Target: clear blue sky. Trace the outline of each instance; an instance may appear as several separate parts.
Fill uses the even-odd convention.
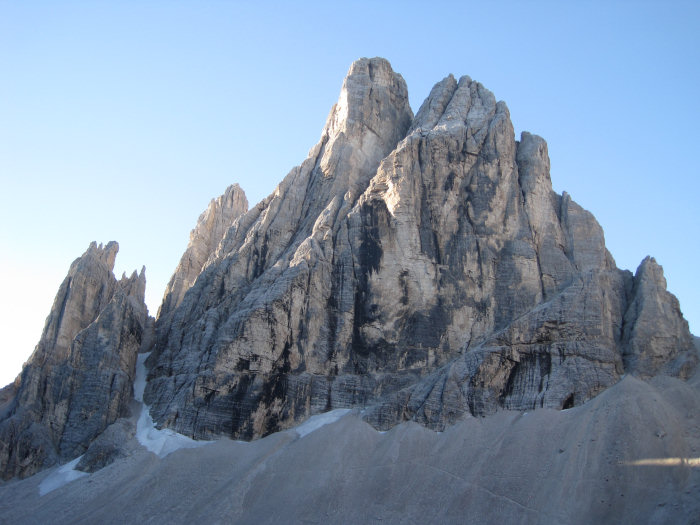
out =
[[[526,129],[548,140],[555,191],[568,191],[578,203],[593,212],[605,230],[607,245],[620,267],[634,270],[647,253],[657,257],[693,331],[700,332],[700,287],[697,278],[700,174],[696,159],[700,137],[700,2],[432,2],[250,3],[192,1],[26,2],[0,0],[0,333],[0,384],[10,382],[36,344],[56,291],[72,261],[93,241],[119,240],[118,273],[147,266],[149,308],[155,314],[166,283],[187,244],[189,231],[210,200],[234,182],[241,183],[252,205],[268,194],[290,169],[301,162],[317,139],[351,61],[362,56],[384,56],[406,78],[415,112],[433,84],[449,73],[471,75],[508,104],[517,134]]]

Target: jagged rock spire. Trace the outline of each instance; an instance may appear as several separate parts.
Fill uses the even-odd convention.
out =
[[[647,256],[640,264],[635,275],[632,297],[625,315],[625,327],[624,336],[626,344],[623,355],[626,369],[631,372],[642,377],[650,377],[662,372],[686,378],[690,376],[697,366],[698,358],[686,320],[682,316],[677,298],[667,291],[667,285],[662,268],[653,257]]]
[[[527,132],[516,142],[507,106],[477,81],[449,76],[437,84],[412,120],[404,81],[384,59],[361,59],[352,65],[318,143],[304,163],[290,172],[273,194],[235,221],[180,305],[159,321],[146,396],[159,423],[199,438],[219,435],[252,438],[283,428],[308,415],[333,408],[367,406],[366,419],[384,429],[408,417],[438,429],[467,413],[486,414],[499,408],[524,409],[542,406],[563,408],[582,403],[617,381],[625,371],[626,315],[635,277],[618,269],[605,247],[603,232],[593,216],[564,195],[552,191],[546,142]]]
[[[117,281],[112,272],[119,246],[115,241],[103,246],[93,242],[82,256],[74,261],[57,294],[40,340],[16,381],[5,390],[0,415],[0,476],[5,479],[15,476],[25,477],[53,464],[80,455],[105,428],[127,412],[131,397],[136,355],[146,335],[148,316],[144,302],[145,284],[145,269]]]
[[[384,58],[353,62],[318,142],[302,164],[292,170],[271,195],[248,211],[243,192],[234,184],[201,215],[166,293],[157,324],[145,399],[156,422],[195,437],[229,436],[250,439],[283,429],[310,415],[335,408],[364,407],[364,419],[383,429],[410,418],[438,430],[466,415],[487,415],[499,409],[568,408],[582,404],[630,372],[644,378],[662,372],[686,378],[697,366],[697,356],[675,298],[667,292],[661,268],[651,258],[644,261],[635,275],[618,269],[607,250],[601,225],[568,195],[552,192],[546,141],[525,131],[516,142],[507,106],[477,81],[449,76],[436,85],[413,119],[405,83]],[[145,271],[117,282],[111,274],[117,247],[111,243],[104,247],[93,244],[73,266],[59,293],[37,350],[11,391],[1,392],[0,459],[3,476],[25,475],[60,458],[76,455],[123,410],[131,385],[136,350],[150,341],[144,303]]]
[[[225,236],[217,252],[180,306],[157,326],[159,344],[152,358],[162,364],[165,374],[182,373],[184,382],[195,383],[194,397],[214,386],[191,372],[197,361],[204,367],[243,367],[269,374],[288,359],[297,360],[297,345],[290,350],[287,333],[274,327],[289,324],[289,313],[281,304],[292,290],[296,289],[293,317],[301,316],[293,323],[306,322],[314,340],[325,330],[326,310],[303,309],[303,294],[320,294],[319,299],[327,302],[331,292],[327,277],[309,268],[309,264],[330,263],[334,256],[333,244],[344,219],[376,171],[379,164],[405,135],[413,116],[404,79],[394,72],[386,59],[359,59],[350,68],[342,87],[338,102],[331,111],[319,142],[300,166],[293,169],[270,196],[241,217]],[[174,417],[172,409],[190,395],[162,376],[151,380],[145,394],[154,414],[166,411]],[[208,329],[195,333],[190,323],[198,323],[202,314],[207,318]],[[185,360],[188,364],[177,372],[173,369],[171,360]],[[191,424],[189,408],[182,421],[185,426]],[[265,356],[257,356],[258,345],[266,346]],[[329,365],[324,357],[318,365],[325,371]],[[285,359],[284,352],[293,352],[294,356]],[[183,346],[173,343],[183,336]],[[263,416],[259,426],[268,427]],[[200,435],[206,435],[211,430],[203,428]],[[184,398],[175,402],[172,396]]]
[[[208,207],[200,216],[195,227],[191,232],[188,246],[179,263],[165,290],[162,304],[157,316],[165,315],[179,305],[186,292],[192,285],[201,272],[207,261],[213,254],[226,233],[238,217],[248,211],[248,202],[245,194],[238,184],[232,184],[217,199],[212,199]]]

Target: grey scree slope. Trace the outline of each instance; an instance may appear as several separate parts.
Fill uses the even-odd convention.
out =
[[[251,442],[237,442],[224,439],[197,449],[181,450],[161,459],[136,445],[130,456],[39,498],[38,485],[47,473],[0,485],[0,523],[252,523],[541,523],[564,524],[614,523],[700,523],[700,469],[682,463],[679,458],[700,457],[700,375],[686,381],[661,376],[648,382],[629,376],[584,405],[568,410],[540,409],[530,412],[503,411],[485,418],[468,417],[439,434],[413,422],[402,423],[382,435],[353,413],[300,439],[292,429]],[[635,461],[666,458],[666,466],[660,463]]]

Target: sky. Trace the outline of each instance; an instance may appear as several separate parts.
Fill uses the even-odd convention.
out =
[[[619,267],[634,271],[645,256],[652,255],[663,266],[670,291],[676,295],[692,331],[700,334],[700,285],[697,277],[700,171],[695,158],[700,140],[700,3],[624,1],[534,2],[283,2],[179,1],[23,2],[0,0],[0,321],[0,386],[12,381],[38,341],[56,292],[72,261],[85,251],[91,241],[121,243],[115,269],[117,277],[146,265],[148,307],[153,316],[200,213],[231,184],[238,181],[252,205],[271,193],[291,168],[301,163],[317,140],[353,59],[383,55],[406,80],[414,113],[435,83],[450,73],[478,80],[508,105],[517,136],[526,130],[548,140],[554,190],[565,191],[597,217],[605,232],[607,245]]]

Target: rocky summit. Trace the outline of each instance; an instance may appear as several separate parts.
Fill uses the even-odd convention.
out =
[[[541,419],[553,425],[554,413],[579,407],[613,386],[617,392],[595,406],[612,406],[634,420],[617,401],[637,390],[651,401],[652,385],[683,384],[697,372],[698,352],[675,297],[668,292],[661,265],[648,256],[634,273],[617,268],[596,218],[567,195],[553,192],[546,141],[526,131],[516,140],[507,106],[476,80],[450,75],[437,83],[414,116],[405,83],[384,58],[362,59],[352,64],[318,141],[302,164],[292,169],[271,195],[250,209],[244,192],[234,183],[202,213],[166,291],[156,320],[149,318],[144,304],[145,272],[117,280],[112,274],[117,244],[93,245],[74,262],[57,295],[39,344],[19,377],[0,394],[0,472],[4,478],[25,477],[89,451],[84,471],[94,471],[117,459],[135,430],[131,415],[137,354],[149,352],[143,403],[156,425],[196,439],[258,439],[294,426],[312,416],[338,409],[355,409],[354,432],[364,435],[366,423],[382,432],[408,421],[467,440],[464,432],[479,434],[474,415],[514,426],[513,417],[494,413],[543,409]],[[682,393],[685,413],[697,415],[696,380],[670,389]],[[431,444],[443,463],[450,465],[450,446]],[[532,444],[538,425],[523,424]],[[498,436],[500,423],[489,423],[488,436]],[[366,457],[353,456],[351,464],[364,464]],[[581,427],[572,414],[565,425]],[[544,444],[536,457],[549,457]]]
[[[437,83],[415,116],[411,113],[405,82],[384,59],[360,59],[352,65],[318,142],[302,165],[293,169],[269,197],[234,221],[196,278],[177,304],[166,298],[167,314],[159,317],[145,396],[157,423],[199,439],[226,436],[251,440],[291,426],[314,414],[338,408],[365,407],[365,420],[384,431],[404,420],[415,420],[439,431],[466,415],[488,415],[500,409],[569,408],[585,402],[630,373],[649,377],[661,371],[685,378],[696,368],[697,354],[675,298],[667,292],[661,268],[653,259],[645,259],[635,275],[617,268],[596,219],[565,194],[552,192],[546,141],[526,132],[516,142],[507,106],[475,80],[450,76]]]
[[[145,285],[145,270],[117,280],[112,272],[119,247],[115,241],[103,246],[92,243],[84,254],[74,261],[56,296],[39,342],[17,379],[2,390],[0,413],[0,473],[3,479],[29,476],[46,467],[81,455],[96,438],[119,418],[128,415],[133,393],[133,382],[137,353],[148,340],[147,333],[153,329],[144,303]]]

